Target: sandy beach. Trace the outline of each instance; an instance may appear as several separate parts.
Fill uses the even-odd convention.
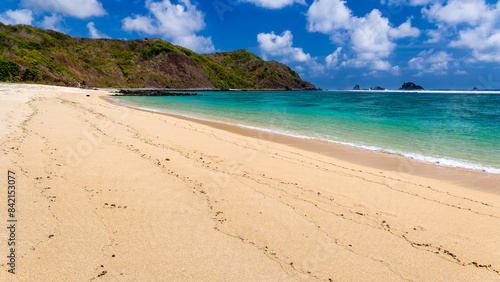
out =
[[[365,151],[338,147],[337,153],[312,145],[261,133],[236,132],[230,128],[218,128],[206,123],[123,107],[106,101],[107,91],[35,85],[0,84],[0,167],[3,175],[0,281],[266,281],[500,281],[500,176],[415,163],[398,157],[368,155]],[[8,273],[9,237],[7,182],[8,170],[16,174],[15,222],[15,274]]]

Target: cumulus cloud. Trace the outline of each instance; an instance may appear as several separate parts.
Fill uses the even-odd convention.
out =
[[[191,4],[190,0],[179,0],[177,5],[168,0],[164,0],[160,2],[155,2],[148,0],[145,7],[150,11],[150,15],[146,16],[140,15],[135,15],[132,17],[127,17],[122,20],[122,28],[126,31],[134,31],[144,33],[151,35],[159,35],[163,38],[170,41],[175,44],[183,46],[198,52],[213,52],[215,49],[210,37],[199,36],[195,34],[205,28],[204,15],[195,5]]]
[[[270,9],[279,9],[283,8],[287,6],[290,6],[296,3],[303,5],[307,5],[306,4],[305,0],[239,0],[242,2],[252,3],[256,5],[257,6]]]
[[[422,9],[423,17],[436,24],[438,28],[426,32],[429,38],[427,43],[435,43],[448,40],[450,47],[469,49],[475,61],[494,62],[500,62],[500,27],[499,23],[500,13],[500,1],[495,4],[489,4],[483,0],[449,0],[447,1],[435,1]]]
[[[61,23],[63,19],[61,15],[55,14],[53,14],[49,16],[44,16],[41,22],[40,23],[41,27],[45,29],[49,29],[58,31],[62,31],[63,30],[63,26],[62,28]]]
[[[445,5],[438,3],[432,5],[428,8],[422,9],[422,14],[432,22],[442,22],[453,25],[464,23],[467,23],[472,25],[477,24],[486,13],[488,13],[488,8],[484,0],[449,0]]]
[[[435,37],[444,38],[452,37],[450,44],[451,47],[470,49],[475,60],[487,62],[500,62],[500,27],[499,23],[500,15],[500,1],[495,5],[488,4],[483,0],[449,0],[445,4],[437,3],[432,5],[428,8],[424,8],[422,11],[426,18],[435,23],[442,28],[435,31],[431,34]],[[447,30],[459,30],[456,32],[450,32]],[[457,29],[457,25],[461,25],[462,27]]]
[[[396,5],[425,6],[421,10],[423,18],[436,25],[437,29],[429,29],[425,32],[428,38],[426,43],[436,43],[449,44],[450,47],[467,49],[471,50],[472,59],[468,61],[496,62],[500,62],[500,1],[494,4],[484,0],[381,0],[381,4]]]
[[[397,39],[407,37],[418,37],[420,34],[420,30],[416,28],[411,26],[411,21],[409,18],[407,21],[396,28],[390,28],[388,32],[389,36],[395,39]]]
[[[106,14],[106,12],[100,2],[96,0],[47,0],[43,1],[35,0],[22,0],[22,6],[32,9],[36,12],[49,12],[62,14],[68,16],[75,17],[81,19],[88,18],[94,16],[102,16]]]
[[[312,77],[320,77],[325,75],[325,68],[326,68],[324,64],[320,63],[317,62],[317,58],[312,58],[312,59],[306,62],[306,63],[308,70],[308,75]]]
[[[437,43],[441,41],[444,36],[444,35],[446,32],[446,30],[441,29],[443,28],[437,28],[439,29],[434,29],[426,30],[425,34],[426,33],[428,37],[428,38],[426,41],[426,43]]]
[[[352,30],[351,41],[352,48],[356,51],[359,60],[370,61],[388,57],[394,48],[396,44],[391,41],[389,37],[391,29],[386,18],[383,18],[378,10],[374,10],[365,17],[357,19],[356,27],[355,25]]]
[[[318,32],[330,35],[330,39],[334,42],[341,44],[348,41],[355,54],[354,58],[342,62],[340,65],[347,67],[369,67],[375,70],[391,70],[392,66],[386,60],[396,47],[395,40],[407,37],[418,37],[420,34],[420,30],[411,26],[411,18],[396,28],[392,26],[387,18],[383,17],[381,12],[375,9],[365,16],[361,17],[353,16],[352,12],[346,5],[346,1],[338,0],[315,0],[307,12],[308,30],[311,32]]]
[[[90,37],[95,39],[100,38],[110,38],[110,37],[98,31],[95,27],[95,26],[94,22],[89,22],[87,25],[87,29],[88,27]]]
[[[293,47],[293,36],[291,31],[287,30],[280,35],[276,35],[274,32],[270,33],[262,33],[258,34],[257,39],[259,43],[259,46],[263,56],[266,60],[268,56],[283,58],[282,59],[286,62],[305,62],[311,60],[311,55],[305,53],[302,48]]]
[[[31,25],[31,24],[33,20],[33,15],[32,11],[25,9],[21,9],[19,10],[8,10],[1,14],[0,15],[0,22],[1,22],[8,25],[13,25],[22,24]]]
[[[149,34],[155,34],[158,32],[157,27],[153,25],[153,19],[149,17],[137,15],[132,18],[133,17],[128,17],[122,20],[122,28],[127,31],[134,31],[141,32]]]
[[[342,47],[338,47],[333,53],[329,55],[325,58],[326,66],[328,68],[333,68],[337,66],[338,65],[342,49]]]
[[[351,10],[346,6],[346,2],[337,0],[330,1],[326,0],[315,0],[313,4],[310,7],[307,13],[308,25],[308,30],[311,32],[318,32],[327,34],[340,29],[350,29],[353,24],[352,22],[353,18]]]
[[[488,23],[484,24],[474,28],[469,28],[459,32],[459,38],[451,42],[449,46],[470,49],[472,50],[472,54],[476,60],[488,62],[500,62],[500,29],[496,29]]]
[[[431,50],[423,51],[419,53],[417,57],[413,58],[409,61],[409,65],[410,69],[417,70],[418,72],[415,76],[420,76],[424,74],[424,73],[445,74],[447,73],[449,63],[453,60],[451,56],[445,51],[434,52],[436,51],[432,48]]]
[[[400,72],[400,67],[398,66],[394,66],[391,68],[391,73],[394,75],[398,75],[398,77],[401,73]]]

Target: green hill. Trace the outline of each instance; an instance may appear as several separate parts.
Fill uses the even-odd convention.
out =
[[[79,86],[83,84],[94,87],[116,87],[121,88],[132,87],[137,88],[146,87],[169,88],[227,88],[250,89],[315,89],[314,85],[301,79],[299,75],[289,67],[274,61],[267,62],[246,50],[201,55],[181,46],[177,46],[157,38],[141,40],[97,39],[77,38],[51,30],[46,30],[24,25],[9,26],[0,23],[0,81],[21,82],[33,82],[47,84],[69,86]]]

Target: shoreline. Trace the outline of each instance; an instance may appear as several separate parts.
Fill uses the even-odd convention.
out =
[[[412,175],[440,180],[455,184],[472,189],[500,195],[500,174],[485,172],[458,167],[454,167],[429,163],[386,152],[375,151],[353,146],[316,139],[307,139],[263,130],[255,128],[243,127],[229,122],[219,121],[211,118],[195,117],[152,109],[142,108],[138,105],[134,105],[119,101],[114,100],[112,95],[100,97],[106,101],[113,104],[141,111],[164,115],[209,126],[214,128],[219,129],[244,136],[278,143],[315,153],[328,156],[371,168],[406,173]]]

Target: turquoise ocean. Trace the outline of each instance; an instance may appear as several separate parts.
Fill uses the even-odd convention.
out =
[[[237,126],[289,135],[299,138],[317,139],[377,151],[395,154],[423,162],[500,174],[500,92],[430,91],[414,92],[392,91],[289,91],[279,92],[246,91],[242,92],[196,92],[204,96],[162,97],[113,97],[114,100],[144,109],[233,124]]]

